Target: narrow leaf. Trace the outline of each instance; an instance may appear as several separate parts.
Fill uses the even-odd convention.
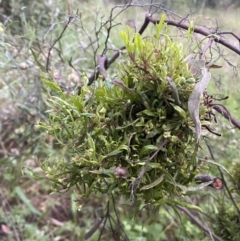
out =
[[[37,65],[40,69],[40,70],[44,72],[47,70],[45,68],[38,59],[38,58],[36,54],[33,49],[30,49],[34,58],[35,61]]]
[[[164,180],[164,176],[166,175],[162,174],[159,178],[152,183],[148,185],[143,186],[141,189],[142,190],[146,190],[150,189],[159,184]]]
[[[179,184],[176,185],[183,190],[185,192],[191,192],[198,191],[206,187],[207,186],[209,186],[212,182],[213,184],[213,180],[206,182],[199,184],[201,185],[187,187]]]
[[[113,79],[112,82],[114,84],[121,88],[125,91],[129,93],[130,94],[134,95],[136,97],[140,98],[134,89],[128,88],[122,81],[115,79]]]
[[[147,145],[143,147],[140,152],[140,155],[142,155],[146,153],[153,152],[151,151],[156,151],[160,148],[154,145]]]
[[[195,205],[190,204],[185,202],[173,200],[171,200],[172,204],[181,205],[179,206],[185,207],[189,209],[197,210],[198,211],[202,212],[202,209],[199,207]]]
[[[16,188],[15,186],[15,192],[18,196],[28,208],[32,213],[39,215],[41,215],[41,212],[34,207],[31,203],[30,199],[28,199],[28,198],[23,191],[18,185]]]
[[[52,82],[54,81],[49,81],[44,79],[43,80],[44,85],[45,85],[51,89],[57,92],[62,92],[61,88],[59,87],[57,83]]]
[[[231,173],[227,170],[228,169],[224,167],[224,166],[217,162],[213,160],[207,160],[202,158],[199,160],[204,161],[205,161],[205,162],[213,164],[221,168],[222,169],[232,177]]]
[[[117,155],[118,154],[122,153],[123,150],[129,151],[129,147],[126,145],[122,145],[115,150],[107,154],[106,157],[113,156]]]
[[[196,136],[197,142],[198,142],[201,135],[201,124],[199,116],[199,113],[200,103],[203,93],[205,90],[211,78],[211,73],[209,72],[208,71],[206,67],[205,66],[202,70],[203,77],[200,81],[196,83],[193,91],[190,95],[188,101],[188,108],[190,115],[190,116],[193,121],[195,125]]]
[[[171,78],[167,76],[166,79],[170,86],[172,90],[172,96],[177,104],[180,105],[181,105],[181,102],[179,98],[178,90],[174,82]]]
[[[186,113],[181,107],[177,105],[171,104],[175,110],[176,110],[179,115],[185,119],[186,119]]]

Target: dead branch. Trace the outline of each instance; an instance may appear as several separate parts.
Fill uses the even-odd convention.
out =
[[[209,36],[214,37],[214,41],[228,48],[233,51],[239,55],[240,55],[240,48],[235,47],[235,46],[228,41],[223,38],[220,31],[212,31],[208,29],[203,27],[195,26],[193,30],[196,33],[200,34],[204,36]],[[165,20],[165,23],[168,25],[173,26],[184,29],[184,30],[188,30],[189,26],[189,24],[184,23],[180,21],[170,20]],[[151,23],[155,24],[159,23],[159,20],[154,19],[151,14],[147,14],[146,17]],[[238,40],[239,42],[240,40],[240,38],[235,35]],[[222,32],[225,33],[227,32]]]
[[[228,120],[236,127],[239,129],[240,129],[240,121],[234,118],[226,108],[227,107],[223,107],[225,106],[218,104],[213,104],[215,103],[211,104],[208,106],[212,106],[214,110],[215,110],[223,116]]]
[[[68,20],[63,29],[59,37],[56,39],[55,40],[51,46],[50,46],[47,57],[46,67],[46,71],[49,71],[50,59],[50,55],[52,50],[56,44],[56,43],[60,41],[60,40],[63,36],[64,33],[71,22],[72,22],[78,17],[77,14],[74,16],[70,16],[69,15]]]

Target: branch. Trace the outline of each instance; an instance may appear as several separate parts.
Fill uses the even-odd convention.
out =
[[[219,104],[209,104],[209,106],[212,106],[214,110],[215,110],[223,116],[228,120],[235,126],[239,129],[240,129],[240,121],[234,118],[225,107]]]
[[[46,65],[46,71],[49,71],[50,57],[51,52],[57,42],[62,38],[64,33],[71,22],[72,22],[78,17],[77,14],[74,16],[69,16],[68,20],[61,33],[59,37],[56,39],[55,40],[51,46],[50,47],[48,53]]]
[[[193,30],[196,33],[198,33],[204,36],[208,36],[210,35],[212,36],[213,34],[217,36],[214,39],[215,42],[219,43],[224,46],[230,49],[239,55],[240,55],[240,49],[236,47],[230,43],[221,36],[221,32],[218,32],[216,33],[208,29],[203,27],[195,26]],[[168,25],[177,27],[181,28],[185,30],[188,30],[189,26],[188,24],[173,20],[165,20],[165,23]],[[154,19],[152,16],[152,15],[149,14],[145,16],[148,18],[149,22],[155,24],[159,23],[159,20]],[[235,35],[234,35],[238,40],[239,42],[240,40],[240,38]],[[227,32],[222,32],[225,33]]]
[[[118,51],[113,55],[111,59],[109,59],[108,63],[105,67],[105,71],[109,68],[111,64],[115,62],[116,59],[120,56],[120,52],[126,48],[125,46],[122,47],[118,50],[120,51]],[[98,77],[100,73],[100,71],[98,67],[97,71],[92,74],[89,78],[88,85],[91,85]],[[138,32],[140,34],[142,34],[145,30],[147,27],[149,23],[149,21],[146,17],[145,20],[142,26]]]
[[[207,227],[204,225],[198,220],[196,218],[189,210],[181,206],[177,206],[177,208],[183,212],[191,219],[192,223],[193,223],[202,230],[209,236],[214,238],[215,240],[220,241],[225,241],[219,237],[214,233]]]

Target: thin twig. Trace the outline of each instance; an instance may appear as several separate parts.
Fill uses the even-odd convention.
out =
[[[109,200],[107,203],[107,208],[104,221],[103,226],[100,232],[100,234],[98,238],[98,241],[100,241],[103,233],[103,231],[105,227],[107,220],[109,217]]]
[[[214,40],[214,38],[209,38],[208,42],[203,49],[201,53],[200,58],[202,60],[204,60],[204,58],[208,49],[211,48],[212,44]]]
[[[209,236],[214,238],[215,240],[220,241],[225,241],[222,239],[214,233],[209,228],[204,225],[198,220],[196,218],[187,208],[183,207],[178,205],[177,208],[183,212],[191,219],[192,223],[193,223],[202,230]]]
[[[122,47],[118,50],[120,51],[118,51],[113,55],[111,59],[109,59],[108,63],[105,69],[106,70],[108,69],[111,64],[115,62],[116,59],[120,56],[120,52],[126,48],[125,46]],[[99,69],[97,69],[97,71],[92,74],[89,78],[88,83],[88,85],[91,85],[98,77],[100,73]],[[149,23],[149,21],[146,17],[145,20],[143,24],[138,33],[141,34],[144,32],[147,27]]]
[[[220,167],[218,165],[217,167],[218,169],[222,179],[224,183],[224,185],[227,191],[229,197],[234,206],[235,207],[238,214],[238,221],[240,221],[240,209],[239,209],[237,204],[234,199],[232,195],[224,178],[223,172],[222,171]],[[205,142],[210,154],[212,160],[216,161],[213,154],[212,150],[209,144],[208,143],[208,142],[205,138]]]
[[[212,103],[214,104],[209,104],[209,106],[212,106],[214,110],[215,110],[223,116],[228,120],[236,127],[240,129],[240,121],[234,118],[226,108],[226,107],[223,106],[219,104],[216,104]]]
[[[64,33],[71,22],[73,22],[73,20],[77,18],[77,15],[73,16],[69,16],[68,20],[61,33],[59,37],[56,39],[55,40],[51,46],[50,46],[47,57],[46,67],[46,71],[49,71],[50,59],[50,55],[52,50],[58,41],[62,38]]]

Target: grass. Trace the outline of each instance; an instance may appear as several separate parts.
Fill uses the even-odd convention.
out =
[[[37,57],[39,61],[45,64],[45,57],[47,53],[47,49],[53,41],[61,32],[64,26],[65,13],[79,7],[76,1],[60,4],[53,0],[46,8],[47,16],[43,26],[38,25],[39,29],[35,30],[34,17],[39,16],[39,12],[43,11],[39,4],[31,7],[38,9],[34,13],[29,22],[23,22],[23,31],[18,35],[11,33],[8,27],[1,33],[1,47],[0,64],[1,68],[0,93],[1,113],[0,111],[1,129],[0,143],[1,147],[0,160],[0,170],[2,174],[0,178],[0,222],[1,226],[0,233],[1,240],[28,240],[65,241],[84,240],[84,234],[92,228],[97,218],[96,209],[105,207],[106,200],[93,197],[79,210],[75,207],[82,203],[74,193],[70,192],[59,194],[52,194],[51,183],[46,179],[38,181],[27,172],[22,172],[22,167],[27,166],[40,175],[43,175],[37,164],[36,158],[40,163],[48,156],[61,156],[60,150],[55,146],[52,138],[38,129],[35,124],[38,119],[48,117],[43,111],[45,107],[44,102],[45,97],[39,77],[39,69],[29,49],[39,50],[36,43],[43,40],[43,36],[49,28],[49,19],[53,23],[59,23],[47,34],[45,40],[46,46]],[[157,214],[154,218],[148,220],[143,210],[139,217],[132,221],[129,210],[133,212],[130,206],[119,205],[119,210],[126,230],[134,240],[178,240],[184,240],[198,240],[202,233],[192,225],[185,216],[180,222],[171,210],[162,210],[161,215]],[[63,55],[59,56],[57,51],[50,57],[54,76],[61,83],[70,87],[82,79],[78,72],[86,68],[88,73],[92,71],[91,54],[87,51],[82,51],[79,45],[84,45],[87,40],[82,30],[76,25],[71,25],[62,39],[61,44],[56,46]],[[221,59],[219,64],[223,65],[222,69],[214,71],[218,76],[216,82],[212,82],[209,89],[215,94],[230,95],[229,99],[224,102],[229,110],[236,118],[240,119],[239,104],[239,78],[225,62]],[[239,154],[239,147],[238,132],[229,125],[223,118],[218,118],[223,127],[218,130],[223,133],[223,138],[213,140],[212,144],[217,159],[231,170],[233,163],[238,163]],[[232,9],[216,11],[205,9],[202,16],[207,19],[201,23],[209,26],[209,18],[214,26],[218,21],[219,29],[230,30],[240,36],[238,21],[240,9]],[[118,21],[125,23],[133,22],[139,28],[144,17],[144,13],[134,9],[121,15]],[[81,4],[81,10],[84,23],[88,23],[87,28],[91,29],[95,26],[90,20],[94,20],[96,5]],[[209,192],[212,197],[201,204],[206,211],[208,205],[213,206],[217,197],[222,195]],[[239,60],[231,51],[223,50],[230,62],[239,68]],[[118,34],[111,35],[112,48],[122,46]],[[72,68],[67,63],[71,60],[76,69]],[[15,5],[16,11],[21,12],[20,6]],[[99,233],[95,233],[91,240],[95,240]],[[198,203],[204,200],[196,197]],[[103,9],[108,12],[111,6]],[[234,43],[239,44],[235,39],[231,38]],[[99,0],[96,7],[101,7]],[[204,236],[201,240],[208,240]],[[216,83],[221,87],[216,88]],[[122,29],[119,25],[116,29]],[[102,16],[102,11],[98,16]],[[158,233],[158,238],[154,235]]]

